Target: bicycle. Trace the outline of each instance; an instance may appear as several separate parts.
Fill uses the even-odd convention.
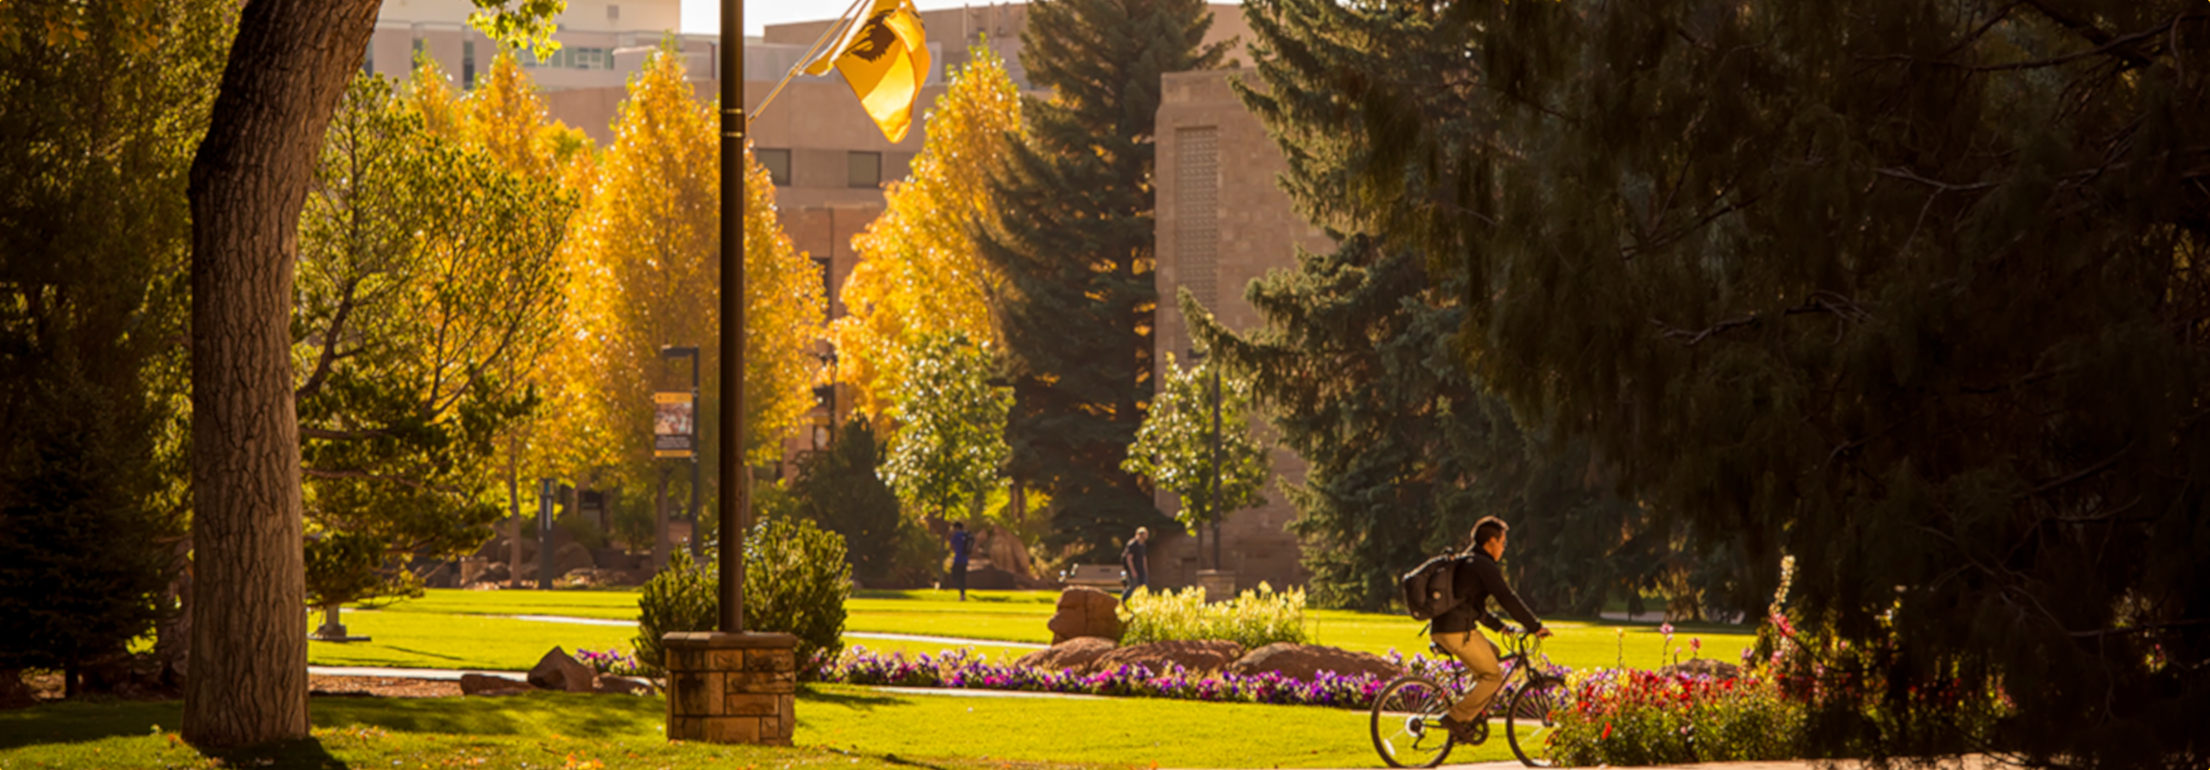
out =
[[[1376,698],[1371,711],[1370,730],[1375,747],[1389,767],[1436,767],[1446,758],[1458,740],[1440,724],[1443,716],[1463,694],[1426,676],[1407,674],[1389,682]],[[1492,701],[1481,728],[1484,738],[1498,702],[1506,702],[1504,733],[1514,755],[1527,767],[1557,767],[1550,755],[1547,736],[1562,713],[1572,707],[1572,691],[1562,677],[1538,671],[1532,661],[1540,646],[1539,637],[1514,630],[1503,635],[1510,652],[1498,661],[1507,668],[1504,684]],[[1449,658],[1439,645],[1430,644],[1432,651]],[[1516,691],[1511,687],[1515,677],[1521,682]]]

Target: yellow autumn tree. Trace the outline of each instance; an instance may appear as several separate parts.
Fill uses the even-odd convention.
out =
[[[990,198],[987,171],[1022,127],[1019,95],[1001,60],[987,47],[970,48],[970,60],[929,112],[923,151],[913,160],[909,179],[889,186],[885,212],[852,242],[860,258],[840,294],[849,312],[831,326],[830,335],[838,352],[839,378],[855,388],[855,408],[867,414],[897,417],[896,395],[911,363],[908,354],[930,336],[958,334],[984,347],[996,342],[988,301],[996,282],[978,257],[970,234],[998,211]]]
[[[652,392],[687,384],[687,370],[660,357],[663,345],[700,347],[703,402],[697,416],[703,462],[712,467],[718,445],[719,215],[717,106],[696,100],[679,55],[662,47],[632,80],[614,126],[614,140],[596,160],[597,182],[570,242],[578,256],[573,290],[578,355],[568,359],[574,375],[588,379],[586,403],[569,404],[582,431],[562,438],[584,453],[606,458],[613,465],[603,483],[643,487],[651,477]],[[782,440],[794,430],[812,404],[811,386],[820,365],[814,354],[825,300],[812,262],[794,247],[777,220],[771,180],[746,150],[748,205],[746,227],[747,349],[745,401],[749,431],[743,445],[749,463],[779,460]]]

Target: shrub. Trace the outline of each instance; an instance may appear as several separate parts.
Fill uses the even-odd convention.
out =
[[[699,565],[692,560],[687,549],[672,549],[667,567],[647,582],[639,599],[639,635],[632,640],[638,664],[643,669],[654,672],[664,669],[663,635],[672,632],[713,630],[718,622],[718,580],[710,565]]]
[[[842,649],[841,635],[846,615],[844,605],[850,590],[850,573],[842,538],[803,519],[785,516],[761,520],[745,540],[745,595],[746,627],[752,630],[790,632],[799,638],[795,651],[801,672],[812,671],[815,657],[834,658]],[[680,548],[671,555],[669,568],[648,582],[640,599],[639,634],[633,641],[640,666],[656,672],[665,666],[661,636],[672,632],[713,630],[718,625],[719,601],[718,573],[715,564],[695,565]]]
[[[841,638],[846,617],[845,603],[851,591],[851,572],[843,536],[821,529],[808,519],[787,516],[761,520],[745,543],[747,621],[750,628],[791,633],[799,637],[795,651],[801,672],[813,669],[809,663],[817,658],[835,659],[844,647]]]
[[[1195,588],[1155,593],[1140,588],[1119,611],[1125,626],[1122,644],[1183,640],[1229,640],[1249,650],[1276,642],[1304,643],[1303,611],[1306,597],[1301,588],[1278,593],[1262,582],[1255,591],[1249,589],[1230,601],[1207,604],[1202,591]]]

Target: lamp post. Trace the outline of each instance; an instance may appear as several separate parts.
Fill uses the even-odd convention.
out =
[[[690,553],[695,563],[701,556],[698,511],[700,478],[695,416],[693,426],[693,449],[689,460],[691,473],[690,498],[686,513],[691,526],[691,535],[688,539]],[[690,385],[694,414],[700,409],[700,349],[696,346],[663,346],[660,350],[660,356],[664,359],[689,357],[691,364],[691,381]]]
[[[747,133],[747,114],[745,98],[743,1],[722,0],[721,26],[719,179],[721,184],[720,251],[720,433],[718,522],[721,534],[719,538],[719,631],[730,635],[744,632],[742,541],[750,509],[749,486],[744,462],[745,422],[744,379],[746,356],[745,216],[747,201],[744,156]]]

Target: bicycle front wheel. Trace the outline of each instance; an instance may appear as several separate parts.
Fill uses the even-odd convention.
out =
[[[1455,694],[1440,684],[1424,677],[1408,676],[1392,681],[1377,696],[1371,712],[1370,730],[1375,747],[1388,766],[1402,768],[1437,766],[1446,758],[1453,746],[1453,738],[1441,724],[1441,720],[1455,700]]]
[[[1558,721],[1572,706],[1572,691],[1563,678],[1538,676],[1531,679],[1512,698],[1505,716],[1507,740],[1513,753],[1525,766],[1539,768],[1560,766],[1551,756],[1551,738]]]

